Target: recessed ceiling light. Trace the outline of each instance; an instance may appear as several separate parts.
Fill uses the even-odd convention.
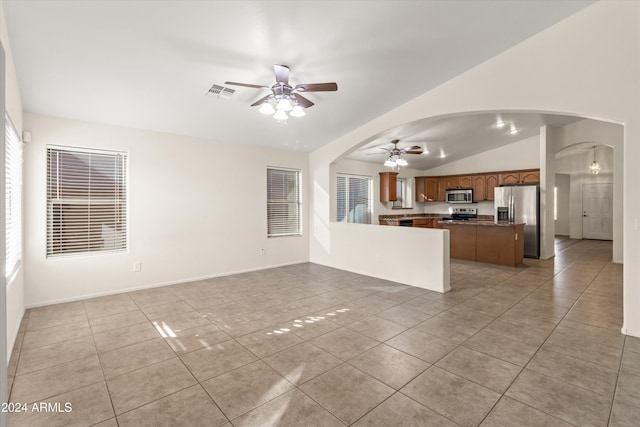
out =
[[[512,123],[510,129],[508,132],[510,135],[514,135],[518,133],[519,131]]]
[[[500,120],[499,120],[495,123],[494,127],[499,129],[504,127],[505,125],[506,127],[506,123]]]

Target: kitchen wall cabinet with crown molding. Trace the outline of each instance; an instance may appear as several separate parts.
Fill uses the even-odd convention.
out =
[[[438,186],[439,182],[438,178],[426,177],[415,177],[415,198],[416,202],[429,202],[438,200]]]
[[[441,202],[445,201],[445,193],[446,189],[459,188],[473,188],[474,192],[474,202],[494,200],[494,188],[500,185],[519,184],[536,184],[540,182],[540,173],[539,169],[531,169],[529,170],[502,171],[472,174],[446,176],[420,177],[415,177],[416,202]]]
[[[538,168],[534,170],[525,170],[504,172],[500,172],[498,176],[498,185],[523,184],[531,184],[540,182],[540,172]]]
[[[473,182],[471,187],[474,191],[473,194],[474,202],[485,201],[490,201],[494,200],[494,189],[497,185],[498,181],[498,174],[483,174],[473,176]]]

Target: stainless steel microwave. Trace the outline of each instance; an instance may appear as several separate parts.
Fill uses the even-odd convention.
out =
[[[461,188],[459,189],[449,189],[445,190],[445,201],[448,203],[473,203],[473,189],[469,188]]]

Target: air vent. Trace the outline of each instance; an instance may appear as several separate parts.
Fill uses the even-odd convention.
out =
[[[213,84],[210,88],[205,95],[207,96],[219,98],[229,98],[235,93],[235,89],[233,89],[219,85]]]

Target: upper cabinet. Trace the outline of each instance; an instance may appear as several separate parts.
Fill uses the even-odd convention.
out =
[[[530,184],[539,183],[540,179],[540,174],[539,169],[497,172],[463,175],[432,177],[415,177],[416,198],[416,202],[445,201],[445,190],[452,188],[473,188],[474,192],[474,202],[483,201],[490,201],[494,200],[494,188],[500,185],[519,184]]]
[[[435,201],[439,200],[438,196],[439,178],[423,177],[415,177],[415,198],[416,202],[420,202]]]
[[[473,184],[475,176],[471,175],[462,175],[464,176],[459,176],[458,183],[460,188],[473,188]]]
[[[473,176],[473,183],[472,187],[474,191],[473,194],[474,202],[481,201],[489,201],[494,200],[494,189],[497,185],[498,179],[498,174],[483,174]]]
[[[498,175],[496,174],[486,174],[485,177],[486,186],[485,195],[485,199],[483,200],[493,201],[494,199],[494,190],[498,185]]]
[[[384,202],[397,201],[397,178],[398,172],[380,172],[380,201]]]
[[[540,183],[540,172],[538,168],[533,170],[523,170],[517,171],[503,172],[499,173],[498,178],[498,184],[501,185],[519,184],[536,183]]]

